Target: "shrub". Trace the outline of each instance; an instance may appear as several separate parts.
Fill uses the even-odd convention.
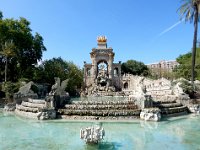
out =
[[[8,102],[9,102],[13,101],[13,97],[14,93],[18,91],[19,87],[19,84],[18,83],[8,82],[4,82],[2,85],[2,91],[5,92],[6,100]]]

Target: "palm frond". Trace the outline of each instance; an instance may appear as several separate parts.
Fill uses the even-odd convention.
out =
[[[14,56],[15,54],[14,49],[15,51],[15,47],[16,48],[14,43],[12,41],[8,41],[4,43],[1,47],[0,55],[8,57]]]
[[[194,15],[196,12],[198,8],[195,6],[198,6],[200,4],[200,0],[182,0],[182,4],[183,3],[179,9],[176,11],[178,11],[180,15],[180,17],[181,21],[184,17],[185,21],[188,21],[193,22],[194,20]]]

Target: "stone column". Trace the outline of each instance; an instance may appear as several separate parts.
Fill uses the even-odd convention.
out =
[[[86,63],[84,60],[84,86],[86,87],[87,74],[87,70]]]
[[[92,63],[92,73],[93,83],[94,85],[97,74],[97,67],[96,56],[97,55],[93,54]]]
[[[120,68],[119,66],[118,69],[118,76],[119,84],[119,88],[123,88],[122,87],[123,84],[121,83],[122,79],[121,74],[121,61],[119,61]]]
[[[109,54],[108,70],[109,78],[110,79],[112,80],[113,76],[112,69],[113,58],[113,54]]]

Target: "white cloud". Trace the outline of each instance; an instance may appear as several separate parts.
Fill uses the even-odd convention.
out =
[[[174,24],[168,28],[164,30],[159,34],[158,35],[157,37],[159,37],[166,33],[170,31],[177,26],[182,22],[183,22],[183,19],[179,21]]]

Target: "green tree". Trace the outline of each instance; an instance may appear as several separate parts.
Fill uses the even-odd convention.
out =
[[[57,58],[53,58],[49,60],[45,60],[37,69],[34,75],[34,80],[37,82],[44,82],[48,83],[52,85],[55,83],[54,77],[58,77],[62,80],[60,81],[67,79],[67,73],[69,69],[68,63],[64,61],[61,57]]]
[[[4,19],[3,18],[3,14],[0,10],[0,20]]]
[[[44,61],[40,66],[36,68],[34,74],[33,78],[35,82],[46,83],[48,83],[52,85],[55,83],[54,77],[59,77],[61,80],[62,81],[66,79],[69,79],[68,85],[66,89],[66,91],[68,91],[71,96],[75,96],[77,92],[77,89],[80,89],[83,81],[83,75],[82,70],[77,67],[76,65],[71,62],[64,61],[61,57],[57,58],[53,58],[49,60]]]
[[[147,76],[149,74],[149,70],[145,64],[141,62],[134,60],[128,60],[127,62],[123,63],[122,64],[122,68],[121,66],[122,72],[123,73],[129,73],[135,75],[140,75]]]
[[[195,73],[195,65],[196,51],[197,37],[198,29],[199,13],[200,0],[182,0],[183,2],[183,3],[179,9],[177,10],[180,12],[181,18],[182,20],[184,17],[185,21],[189,21],[194,23],[194,35],[193,40],[192,57],[192,64],[191,79],[193,87],[194,87]],[[194,88],[193,90],[195,90]]]
[[[15,53],[14,52],[15,46],[13,42],[11,41],[7,42],[5,42],[5,44],[1,46],[0,56],[1,55],[4,57],[5,61],[5,71],[4,75],[5,73],[5,79],[4,80],[6,83],[7,79],[7,73],[8,59],[13,56],[14,56]]]
[[[42,57],[42,56],[43,51],[47,51],[43,43],[43,39],[42,36],[37,33],[34,36],[30,27],[30,22],[24,18],[21,18],[17,20],[11,19],[0,19],[0,45],[4,45],[7,41],[11,41],[15,44],[15,48],[14,51],[15,55],[12,58],[8,63],[8,72],[10,72],[8,76],[11,82],[12,81],[16,81],[20,78],[31,78],[35,65]],[[0,55],[0,64],[2,65],[5,63],[3,55],[2,58]],[[2,12],[0,16],[2,16],[3,18]],[[2,75],[1,78],[2,80]]]
[[[187,53],[179,56],[176,60],[179,64],[179,66],[176,66],[178,67],[174,69],[174,73],[175,72],[177,77],[182,77],[189,80],[191,77],[191,69],[192,63],[191,65],[192,53],[190,52]],[[196,51],[196,59],[195,72],[194,72],[197,79],[200,80],[200,48],[197,48]]]

